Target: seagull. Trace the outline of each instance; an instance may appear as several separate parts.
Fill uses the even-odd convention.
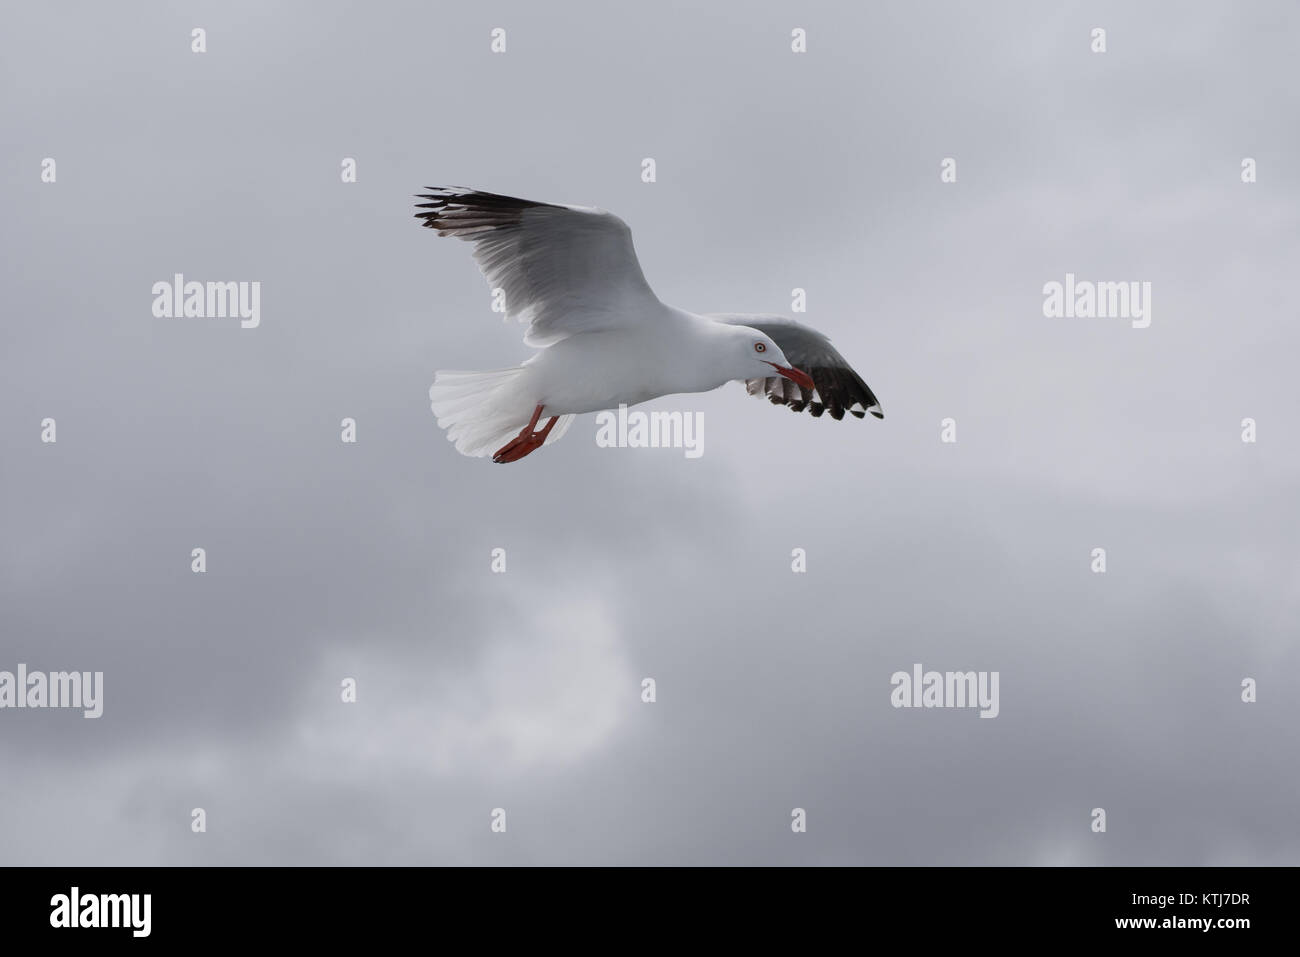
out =
[[[523,342],[541,351],[517,367],[487,372],[437,371],[429,395],[437,422],[462,455],[491,457],[497,463],[512,463],[561,438],[578,414],[637,404],[667,394],[708,392],[736,379],[745,382],[748,393],[817,417],[828,411],[833,419],[883,415],[874,393],[822,333],[787,317],[762,314],[694,314],[663,304],[647,284],[636,255],[628,225],[603,209],[530,201],[462,187],[428,187],[416,207],[423,226],[474,244],[473,255],[490,286],[503,294],[506,316],[528,324]]]

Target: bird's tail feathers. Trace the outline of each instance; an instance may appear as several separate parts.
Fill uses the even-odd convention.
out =
[[[438,370],[429,392],[431,406],[439,426],[447,431],[447,437],[463,455],[477,457],[490,455],[510,441],[527,425],[535,404],[525,392],[525,367],[480,372]],[[548,445],[560,439],[572,424],[575,415],[564,415],[559,418],[546,441]],[[544,419],[537,424],[540,429],[544,424]]]

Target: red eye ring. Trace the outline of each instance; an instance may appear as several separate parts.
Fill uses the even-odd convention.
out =
[[[755,343],[754,347],[756,352],[762,353],[766,351],[766,345],[760,341],[759,343]]]

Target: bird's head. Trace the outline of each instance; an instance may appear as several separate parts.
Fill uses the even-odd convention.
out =
[[[777,344],[768,335],[749,327],[736,327],[735,348],[738,353],[737,367],[744,370],[734,378],[744,379],[767,378],[777,373],[810,391],[816,389],[813,379],[804,371],[794,367]]]

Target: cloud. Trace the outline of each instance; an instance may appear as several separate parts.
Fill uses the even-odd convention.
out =
[[[364,672],[356,706],[320,706],[298,715],[297,741],[303,762],[361,762],[378,774],[394,771],[453,776],[512,776],[530,772],[560,770],[591,756],[614,740],[630,709],[639,703],[639,683],[629,668],[614,614],[596,594],[545,595],[528,591],[526,600],[506,575],[497,602],[503,629],[481,634],[482,648],[463,669],[449,669],[444,657],[435,653],[395,654],[382,648],[376,654],[359,655],[355,649],[327,654],[319,670],[319,687],[335,687],[353,664]],[[427,637],[432,646],[438,641],[437,628]]]

